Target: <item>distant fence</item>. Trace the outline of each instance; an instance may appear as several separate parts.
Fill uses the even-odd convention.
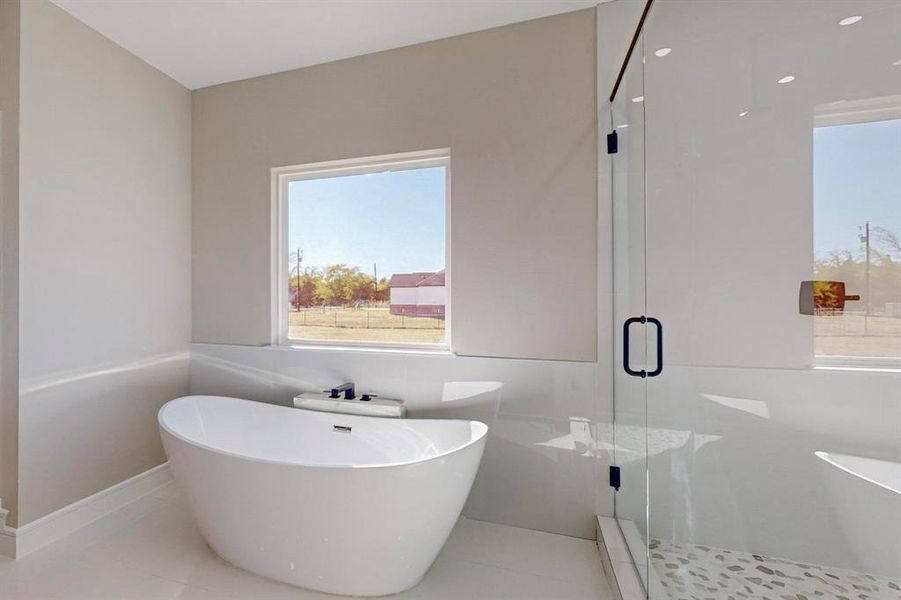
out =
[[[896,312],[894,308],[886,304],[886,311],[874,312],[867,316],[864,311],[848,310],[833,313],[821,312],[816,314],[815,327],[816,335],[821,337],[828,336],[880,336],[901,338],[901,313]]]
[[[357,329],[445,329],[445,323],[443,315],[430,316],[392,315],[386,305],[372,307],[336,306],[305,307],[298,310],[292,309],[289,313],[289,325],[294,326],[325,327]]]

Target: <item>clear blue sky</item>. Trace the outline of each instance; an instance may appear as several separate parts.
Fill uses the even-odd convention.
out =
[[[288,191],[289,213],[288,235],[290,267],[295,267],[297,248],[303,251],[303,267],[320,267],[338,263],[359,267],[361,271],[371,274],[375,262],[378,266],[378,278],[389,277],[393,273],[438,271],[445,268],[445,167],[433,167],[420,169],[291,182]]]
[[[858,237],[858,226],[869,220],[872,227],[883,226],[901,234],[901,120],[895,120],[814,128],[814,224],[815,254],[819,257],[831,251],[849,249],[856,255],[861,246]]]

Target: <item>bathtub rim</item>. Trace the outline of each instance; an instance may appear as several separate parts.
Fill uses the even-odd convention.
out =
[[[398,419],[365,415],[341,415],[342,417],[351,416],[362,419],[444,422],[462,422],[470,424],[470,432],[474,425],[478,434],[471,437],[466,443],[439,454],[422,459],[390,463],[355,465],[342,465],[308,464],[292,461],[252,457],[235,452],[213,447],[181,435],[164,422],[163,413],[168,405],[183,399],[195,397],[220,398],[248,402],[257,402],[257,401],[230,396],[223,396],[204,394],[193,394],[172,399],[161,406],[157,414],[157,419],[160,429],[180,441],[197,448],[227,457],[240,459],[245,461],[279,466],[294,467],[308,469],[343,470],[383,469],[425,464],[463,451],[486,440],[489,427],[482,421],[457,419]],[[257,403],[291,410],[290,407],[262,402]],[[296,408],[292,410],[310,412],[321,412]]]
[[[896,495],[901,495],[901,490],[894,488],[890,485],[874,479],[866,475],[853,470],[834,459],[843,456],[853,458],[883,462],[892,463],[893,461],[862,456],[858,456],[834,452],[818,450],[814,452],[815,456],[829,465],[842,471],[865,482],[879,487]]]

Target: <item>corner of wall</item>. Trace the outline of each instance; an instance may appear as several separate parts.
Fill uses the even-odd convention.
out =
[[[18,8],[16,101],[18,105],[16,163],[2,165],[16,182],[15,195],[4,190],[0,254],[0,300],[2,304],[2,444],[0,492],[18,534],[39,519],[166,461],[154,417],[162,404],[187,392],[189,382],[191,225],[190,91],[48,0],[14,0]],[[67,311],[48,310],[45,282],[49,276],[69,291]],[[91,264],[92,277],[86,279],[77,269],[61,268],[56,259],[62,252],[72,264]],[[0,0],[4,12],[11,2]]]
[[[18,215],[19,193],[19,60],[21,17],[21,0],[1,0],[0,5],[0,238],[0,307],[0,411],[0,496],[4,501],[8,515],[4,515],[12,526],[17,522],[18,475]]]

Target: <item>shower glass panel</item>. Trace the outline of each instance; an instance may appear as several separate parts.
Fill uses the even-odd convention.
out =
[[[614,159],[614,211],[620,231],[615,244],[617,328],[626,315],[658,317],[665,332],[664,368],[659,377],[629,377],[618,364],[615,393],[617,462],[623,469],[624,487],[617,493],[616,512],[624,531],[633,526],[643,547],[632,549],[651,598],[901,598],[901,0],[727,0],[691,2],[655,1],[628,70],[642,73],[642,92],[621,88],[614,103],[613,122],[641,95],[643,162],[637,163],[633,136],[628,154]],[[642,339],[631,365],[654,369],[654,344]],[[640,325],[631,331],[633,348],[641,334],[653,342],[656,328]],[[640,455],[629,435],[635,430],[647,445]],[[618,167],[629,173],[623,190],[617,184]],[[646,460],[646,488],[637,482]],[[641,179],[641,197],[630,184]]]
[[[645,156],[643,87],[642,40],[638,37],[632,57],[627,64],[611,108],[610,132],[616,139],[616,151],[612,156],[614,268],[615,357],[619,368],[615,369],[614,384],[615,407],[614,446],[615,464],[619,466],[621,485],[614,499],[617,519],[643,580],[647,579],[647,521],[648,513],[647,478],[647,389],[643,379],[627,375],[623,365],[635,370],[646,369],[647,357],[644,327],[640,322],[624,326],[631,319],[645,314],[646,294],[645,259]],[[628,334],[628,357],[623,353]]]

